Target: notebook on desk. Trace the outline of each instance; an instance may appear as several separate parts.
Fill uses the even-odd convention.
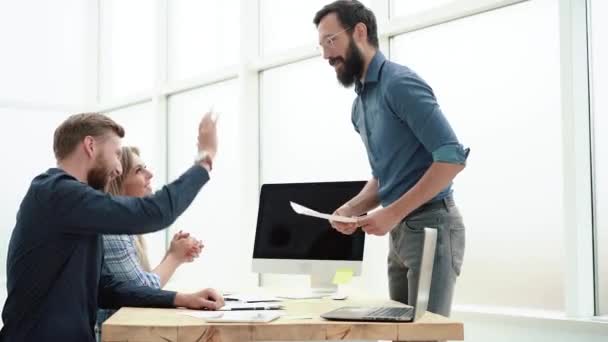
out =
[[[418,320],[426,311],[430,292],[437,233],[436,229],[425,228],[424,233],[424,237],[423,250],[420,269],[420,275],[418,281],[415,301],[415,306],[387,307],[342,307],[332,311],[323,314],[320,316],[328,320],[367,321],[411,322]]]

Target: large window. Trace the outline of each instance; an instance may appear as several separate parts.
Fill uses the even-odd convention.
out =
[[[317,32],[313,20],[315,13],[331,1],[323,0],[292,1],[276,0],[260,0],[260,38],[262,55],[268,55],[304,45],[312,45],[318,43]],[[365,5],[370,1],[362,1]]]
[[[215,71],[220,68],[238,63],[239,57],[239,34],[240,30],[239,23],[239,0],[207,1],[173,0],[168,1],[169,45],[168,51],[169,63],[169,77],[171,81],[189,79],[193,78],[201,74]]]
[[[4,103],[38,105],[43,104],[52,106],[81,104],[85,102],[85,98],[93,88],[93,84],[87,82],[89,74],[94,74],[95,62],[88,50],[92,46],[88,44],[95,22],[90,22],[88,14],[92,3],[81,1],[60,0],[51,2],[26,0],[24,1],[0,1],[0,43],[2,47],[0,54],[0,107]]]
[[[591,16],[591,34],[592,106],[594,141],[594,163],[596,235],[596,273],[599,315],[608,315],[608,157],[605,151],[608,150],[608,136],[606,132],[608,128],[608,100],[606,96],[608,92],[608,44],[605,38],[608,33],[608,3],[604,1],[590,0]]]
[[[107,101],[116,98],[121,98],[149,91],[154,88],[157,72],[157,9],[155,1],[141,0],[124,1],[120,0],[100,0],[101,16],[100,39],[100,96],[102,101]]]
[[[391,17],[408,16],[416,15],[416,14],[427,11],[430,11],[440,6],[453,2],[457,2],[458,0],[395,0],[391,0]]]
[[[337,81],[333,68],[320,58],[315,58],[306,61],[268,70],[261,74],[261,107],[260,138],[261,174],[262,182],[321,181],[369,178],[371,173],[366,157],[364,146],[351,124],[351,106],[356,93],[351,89],[344,89]]]
[[[455,180],[455,196],[467,226],[467,244],[462,274],[457,284],[456,303],[556,310],[564,310],[564,290],[562,193],[563,189],[558,24],[558,14],[555,0],[540,0],[527,2],[406,34],[391,40],[392,59],[409,66],[427,80],[437,95],[439,102],[461,141],[472,149],[467,168]]]
[[[252,251],[253,234],[241,220],[239,213],[239,201],[241,172],[247,172],[248,166],[239,164],[239,139],[238,116],[239,108],[235,98],[238,89],[236,81],[232,80],[173,95],[169,99],[169,147],[168,151],[169,163],[169,179],[173,180],[193,165],[196,149],[198,125],[204,113],[211,107],[220,114],[218,121],[218,153],[214,163],[210,181],[202,189],[193,203],[171,228],[172,234],[180,230],[187,231],[203,241],[205,247],[199,259],[180,268],[173,279],[176,286],[191,287],[193,283],[198,287],[213,286],[226,289],[255,284],[250,265],[250,254],[245,251]]]

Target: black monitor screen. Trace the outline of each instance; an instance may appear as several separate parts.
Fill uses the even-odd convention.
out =
[[[354,261],[362,261],[365,235],[359,228],[353,235],[345,235],[332,228],[328,220],[296,214],[290,205],[290,201],[300,204],[308,208],[324,213],[332,213],[340,206],[360,192],[366,182],[362,181],[345,182],[307,183],[277,184],[264,184],[261,190],[256,233],[253,257],[265,259],[341,260]]]

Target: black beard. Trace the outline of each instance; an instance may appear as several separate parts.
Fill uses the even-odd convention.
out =
[[[361,52],[355,44],[353,39],[350,37],[348,48],[345,59],[339,57],[332,59],[328,62],[333,66],[337,61],[341,61],[343,64],[342,71],[336,71],[338,81],[346,88],[350,87],[354,84],[356,80],[360,78],[363,68],[364,62],[363,57]]]
[[[87,181],[88,185],[97,190],[104,191],[109,181],[109,173],[102,165],[98,164],[87,173]]]

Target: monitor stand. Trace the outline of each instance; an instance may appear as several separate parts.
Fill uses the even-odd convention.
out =
[[[295,299],[319,299],[324,298],[336,293],[338,289],[337,285],[332,282],[334,276],[328,275],[310,274],[310,286],[301,288],[291,288],[288,292],[284,292],[277,296],[278,298]]]
[[[313,294],[325,295],[329,295],[337,292],[338,286],[333,283],[333,275],[329,274],[323,274],[325,275],[317,274],[310,274],[310,287]]]

